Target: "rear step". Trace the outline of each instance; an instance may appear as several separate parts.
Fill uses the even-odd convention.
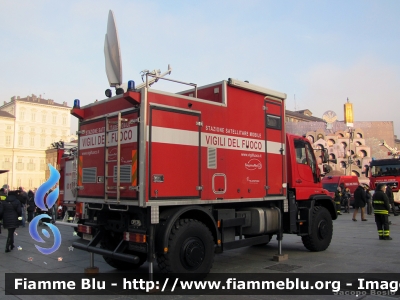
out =
[[[96,246],[100,241],[103,235],[103,234],[100,230],[91,241],[87,245],[82,243],[77,242],[73,242],[72,246],[77,249],[83,250],[85,251],[94,253],[113,258],[119,260],[133,263],[138,264],[140,260],[138,256],[130,254],[121,253],[125,250],[127,242],[122,239],[114,251],[100,248],[96,247]]]

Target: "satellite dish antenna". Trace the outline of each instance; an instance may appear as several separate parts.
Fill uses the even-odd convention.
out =
[[[106,72],[110,86],[113,87],[119,87],[122,82],[122,69],[120,49],[117,29],[113,12],[110,10],[108,15],[107,32],[105,36],[104,52],[105,56],[105,62]]]

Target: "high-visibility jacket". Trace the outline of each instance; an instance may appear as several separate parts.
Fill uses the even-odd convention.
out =
[[[388,214],[390,210],[389,199],[385,192],[381,191],[376,191],[373,196],[372,203],[373,201],[374,214],[382,214],[386,215]]]
[[[0,192],[0,201],[2,201],[6,200],[7,195],[2,192]]]

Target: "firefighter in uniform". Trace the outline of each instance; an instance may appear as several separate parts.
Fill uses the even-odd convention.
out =
[[[380,240],[391,240],[389,226],[388,214],[390,210],[389,199],[385,192],[386,188],[386,184],[379,184],[373,196],[373,205],[375,217],[375,221],[377,226],[379,237]]]
[[[336,210],[338,215],[341,215],[341,201],[342,197],[341,188],[342,187],[338,186],[336,191],[335,194],[334,200],[336,205]]]

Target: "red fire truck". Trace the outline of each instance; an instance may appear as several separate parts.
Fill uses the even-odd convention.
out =
[[[70,222],[75,220],[76,208],[76,192],[77,170],[77,147],[70,147],[62,150],[62,155],[59,161],[59,168],[60,176],[59,187],[60,191],[58,203],[58,217],[63,219],[64,222]]]
[[[78,230],[89,243],[73,242],[75,248],[91,252],[91,266],[94,253],[102,255],[108,264],[118,269],[131,269],[139,267],[147,260],[150,274],[156,259],[161,271],[167,273],[208,273],[212,266],[215,253],[246,246],[266,244],[276,235],[280,255],[283,232],[301,235],[304,246],[311,251],[327,250],[332,238],[333,228],[332,220],[337,218],[335,204],[321,184],[321,175],[314,150],[306,138],[285,133],[285,94],[233,79],[225,80],[198,88],[196,84],[186,83],[194,88],[175,94],[151,89],[151,85],[171,72],[170,66],[164,75],[159,71],[143,71],[142,75],[146,77],[145,83],[135,87],[134,81],[129,81],[126,89],[122,87],[122,72],[118,36],[112,11],[110,10],[104,49],[107,75],[111,87],[116,87],[116,96],[112,97],[111,89],[106,90],[107,99],[81,107],[77,98],[71,113],[79,118],[77,178],[77,209],[80,216]],[[327,153],[322,149],[317,152],[326,162]],[[184,82],[168,79],[180,83]]]
[[[397,206],[400,206],[400,195],[399,191],[400,171],[400,160],[397,158],[392,158],[388,159],[371,160],[369,168],[370,188],[375,191],[377,184],[384,183],[391,186],[394,196],[394,200]]]
[[[148,260],[151,265],[156,257],[160,270],[170,273],[208,273],[212,266],[214,253],[252,245],[267,244],[275,234],[280,242],[283,232],[301,235],[304,246],[311,251],[321,251],[327,249],[331,241],[333,230],[332,220],[337,218],[333,200],[321,186],[321,175],[312,146],[306,138],[285,133],[285,94],[233,79],[230,79],[176,94],[154,90],[146,86],[82,107],[75,105],[71,112],[79,119],[79,128],[77,202],[83,204],[82,223],[77,229],[90,244],[75,242],[73,247],[102,255],[108,264],[119,269],[136,268]]]

